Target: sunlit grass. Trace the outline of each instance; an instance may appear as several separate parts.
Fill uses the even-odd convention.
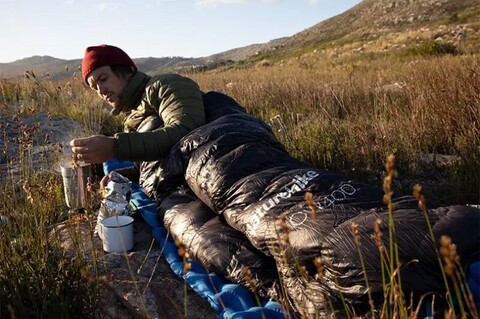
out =
[[[319,54],[281,62],[274,66],[190,74],[204,90],[217,90],[227,93],[270,125],[279,139],[293,156],[316,166],[344,172],[351,176],[381,185],[393,171],[383,170],[387,154],[395,154],[399,185],[394,183],[393,174],[386,185],[388,191],[411,193],[413,185],[427,181],[423,188],[427,197],[443,204],[458,203],[479,203],[480,193],[480,69],[478,56],[447,56],[407,61],[392,57],[376,60],[338,61]],[[62,190],[62,179],[50,171],[43,172],[31,167],[31,146],[49,142],[36,136],[37,127],[19,125],[16,129],[22,132],[13,142],[19,149],[12,158],[7,132],[11,127],[0,126],[3,141],[4,167],[9,168],[16,162],[20,162],[21,171],[18,177],[6,172],[5,184],[1,185],[2,198],[0,213],[6,221],[0,225],[0,318],[87,318],[96,317],[97,279],[83,259],[66,256],[57,239],[49,234],[53,225],[62,220],[61,213],[66,211]],[[38,80],[33,72],[28,72],[24,80],[14,81],[0,80],[0,116],[14,121],[33,114],[44,113],[51,117],[60,116],[74,119],[82,125],[82,134],[112,133],[120,129],[120,122],[111,118],[98,98],[76,78],[65,81]],[[381,318],[407,318],[411,314],[403,307],[406,296],[401,296],[397,278],[399,265],[395,252],[395,236],[391,233],[389,247],[378,244],[382,256],[381,266],[385,287],[386,305],[370,305],[382,309]],[[442,154],[451,156],[451,162],[446,165],[424,161],[425,154]],[[462,291],[463,278],[459,276],[451,290],[452,297]],[[439,262],[443,264],[452,244],[445,238],[443,251],[446,255],[438,254]],[[459,310],[462,316],[473,311],[468,304]],[[373,239],[379,242],[382,235],[378,224]],[[291,265],[299,276],[306,276],[299,265]],[[288,229],[284,228],[283,242],[288,246]],[[317,273],[321,275],[323,265],[317,260]],[[44,168],[54,164],[45,159]],[[455,279],[460,270],[456,269],[452,273]],[[291,306],[285,303],[285,310],[291,310]],[[86,214],[94,214],[93,207]],[[393,299],[396,305],[387,303]],[[65,146],[59,145],[58,152]]]
[[[444,203],[477,203],[480,192],[480,125],[478,119],[480,115],[480,68],[477,56],[444,56],[426,59],[422,58],[406,61],[392,57],[373,61],[361,61],[351,64],[338,64],[321,56],[308,68],[302,67],[301,58],[286,62],[281,66],[192,74],[204,90],[216,90],[225,92],[233,97],[250,111],[272,125],[278,137],[294,157],[299,158],[317,166],[342,171],[363,179],[376,177],[373,181],[381,184],[381,168],[386,155],[392,153],[397,156],[397,168],[402,179],[411,182],[403,187],[406,192],[415,185],[414,176],[435,178],[424,189],[430,199]],[[450,156],[451,165],[444,165],[426,160],[426,154],[444,154]]]

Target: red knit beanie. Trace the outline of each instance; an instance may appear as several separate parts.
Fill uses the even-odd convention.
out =
[[[86,49],[81,69],[82,69],[82,77],[85,83],[87,83],[87,79],[90,73],[96,69],[103,66],[110,65],[121,65],[130,66],[135,73],[137,71],[137,67],[129,56],[121,49],[117,47],[109,45],[103,44],[98,46],[91,46]]]

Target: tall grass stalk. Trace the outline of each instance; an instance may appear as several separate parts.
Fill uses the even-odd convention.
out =
[[[351,224],[351,229],[354,240],[355,246],[356,246],[363,274],[367,292],[368,297],[368,301],[370,306],[371,317],[374,318],[375,316],[375,307],[371,292],[369,281],[362,252],[360,246],[361,245],[359,232],[358,229],[358,224],[354,223]]]
[[[429,234],[433,244],[443,279],[447,293],[446,295],[449,307],[452,311],[452,316],[455,317],[455,311],[452,293],[450,289],[450,285],[447,278],[443,262],[442,262],[440,253],[437,247],[437,243],[435,237],[428,214],[425,196],[421,193],[422,187],[418,184],[414,185],[413,196],[417,199],[418,203],[420,209],[424,215],[427,225],[429,232]]]
[[[393,316],[398,311],[401,318],[406,317],[405,300],[401,285],[400,269],[402,266],[400,262],[398,246],[396,239],[395,227],[394,208],[392,197],[392,189],[391,187],[393,180],[397,173],[395,166],[395,155],[388,155],[385,166],[386,170],[386,174],[383,185],[384,195],[384,201],[387,205],[388,209],[388,219],[389,223],[388,227],[389,231],[389,257],[388,272],[390,276],[390,281],[388,285],[388,299],[391,309],[393,309]]]
[[[352,177],[380,184],[386,154],[395,153],[398,160],[395,167],[401,174],[400,186],[390,185],[387,194],[393,191],[411,190],[411,186],[423,179],[425,194],[441,204],[460,204],[480,202],[480,87],[480,69],[478,55],[463,55],[408,59],[388,55],[377,59],[335,60],[320,53],[286,61],[274,66],[261,66],[251,69],[235,69],[188,74],[205,90],[216,90],[228,93],[253,113],[271,125],[279,139],[293,156],[318,167],[341,171]],[[85,270],[84,260],[64,255],[57,238],[48,235],[48,229],[62,218],[59,214],[65,207],[61,189],[61,180],[32,167],[32,146],[39,145],[36,126],[22,126],[21,118],[41,113],[71,118],[83,124],[83,131],[74,134],[112,133],[120,130],[120,119],[112,118],[96,95],[76,77],[61,81],[38,78],[32,70],[23,79],[15,81],[0,80],[0,108],[2,139],[1,173],[6,181],[1,187],[4,198],[0,205],[0,213],[8,221],[0,226],[0,317],[50,318],[94,318],[99,277]],[[393,207],[389,203],[389,247],[380,246],[380,264],[386,302],[382,306],[381,318],[408,317],[399,281],[400,266],[396,247],[393,220]],[[453,296],[470,300],[461,269],[456,268],[453,291],[447,286],[449,307],[453,309]],[[18,139],[10,144],[4,118],[14,123]],[[426,155],[448,155],[447,163],[426,160]],[[467,301],[466,306],[459,310],[462,317],[467,311],[476,314]],[[354,317],[341,295],[348,318]],[[86,244],[78,242],[78,257]],[[20,180],[13,170],[20,163]],[[19,147],[19,153],[12,158],[14,144]],[[302,274],[299,265],[287,265],[298,269],[292,270]],[[285,314],[291,309],[285,298]],[[183,311],[186,317],[188,306],[185,302]],[[53,166],[46,158],[44,166]],[[445,269],[439,254],[439,265]],[[430,237],[435,242],[429,223]],[[287,295],[283,286],[283,299]],[[332,309],[331,300],[326,300]]]

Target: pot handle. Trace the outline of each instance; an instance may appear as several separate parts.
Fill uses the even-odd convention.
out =
[[[98,223],[97,226],[97,231],[98,235],[101,240],[104,240],[104,228],[102,223]]]

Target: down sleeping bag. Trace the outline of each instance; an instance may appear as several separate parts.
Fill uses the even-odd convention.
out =
[[[192,257],[207,269],[223,275],[229,280],[246,286],[256,293],[290,303],[294,311],[305,316],[325,314],[346,308],[344,302],[358,314],[369,310],[368,295],[374,300],[375,305],[382,305],[384,283],[381,268],[381,246],[389,247],[389,212],[383,201],[383,192],[381,188],[350,180],[342,174],[317,168],[291,157],[275,137],[268,125],[243,111],[236,102],[216,92],[206,93],[207,115],[208,123],[183,138],[163,161],[155,176],[155,188],[149,191],[156,198],[158,211],[172,235],[184,244]],[[403,292],[417,303],[424,294],[437,294],[436,304],[440,310],[445,301],[445,285],[436,253],[441,235],[448,236],[455,245],[463,268],[479,260],[480,220],[480,209],[464,206],[429,208],[425,215],[412,197],[395,198],[394,224]],[[379,242],[372,239],[375,229],[382,234]],[[307,192],[312,195],[310,202],[304,199]],[[429,225],[433,228],[434,240],[430,234]],[[355,237],[351,232],[355,224]]]

